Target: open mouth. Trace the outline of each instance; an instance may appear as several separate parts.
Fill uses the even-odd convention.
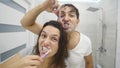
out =
[[[69,27],[69,24],[68,23],[64,23],[63,27],[66,31]]]
[[[49,49],[47,47],[41,46],[39,47],[39,51],[45,52]]]
[[[39,49],[40,54],[41,58],[45,58],[52,50],[49,48],[42,46],[40,46]]]

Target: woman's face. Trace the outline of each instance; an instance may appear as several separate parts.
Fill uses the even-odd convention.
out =
[[[39,38],[39,49],[41,49],[40,51],[40,55],[45,54],[48,50],[51,50],[50,53],[47,55],[49,57],[49,56],[52,56],[55,55],[58,49],[59,39],[60,38],[60,31],[56,28],[52,26],[47,26],[43,29],[43,31],[41,32],[40,38]],[[42,49],[41,48],[42,48]]]

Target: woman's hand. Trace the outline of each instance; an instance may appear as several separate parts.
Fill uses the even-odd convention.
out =
[[[18,61],[20,68],[29,68],[27,67],[31,68],[35,68],[39,66],[40,66],[40,65],[43,61],[42,57],[41,59],[40,56],[36,55],[29,55],[27,56],[26,56]]]

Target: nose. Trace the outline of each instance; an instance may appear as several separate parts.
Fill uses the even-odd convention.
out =
[[[49,46],[50,44],[50,39],[48,38],[47,37],[44,41],[44,46]]]
[[[69,22],[69,17],[70,16],[66,15],[65,16],[63,19],[64,22]]]

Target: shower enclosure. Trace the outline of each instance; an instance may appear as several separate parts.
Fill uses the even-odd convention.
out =
[[[117,37],[116,39],[117,27],[117,4],[116,6],[117,0],[115,1],[106,0],[108,1],[101,0],[101,3],[99,3],[99,6],[95,7],[97,6],[89,6],[87,9],[88,12],[91,13],[91,14],[94,19],[93,20],[95,26],[95,23],[97,27],[96,29],[92,29],[96,31],[96,34],[93,34],[95,36],[90,35],[90,33],[86,33],[89,35],[87,36],[90,36],[93,41],[92,40],[93,44],[93,48],[94,64],[95,66],[93,67],[98,68],[115,68],[115,61],[116,53],[115,55],[116,51],[116,41]],[[96,22],[94,21],[97,20]],[[92,32],[94,33],[94,31]]]
[[[88,10],[86,11],[95,12],[99,11],[99,13],[100,13],[98,17],[97,16],[99,23],[98,21],[100,28],[99,26],[99,30],[97,30],[101,32],[99,33],[100,35],[99,34],[100,42],[99,40],[100,43],[98,48],[95,53],[96,55],[95,56],[97,61],[94,62],[96,62],[95,67],[96,68],[102,68],[102,66],[100,64],[100,59],[102,59],[101,55],[104,53],[106,53],[107,49],[106,49],[104,44],[105,42],[104,43],[105,36],[105,32],[107,27],[105,23],[104,24],[105,20],[105,19],[104,15],[105,17],[104,13],[105,15],[104,9],[100,7],[101,8],[90,7],[86,9]]]

